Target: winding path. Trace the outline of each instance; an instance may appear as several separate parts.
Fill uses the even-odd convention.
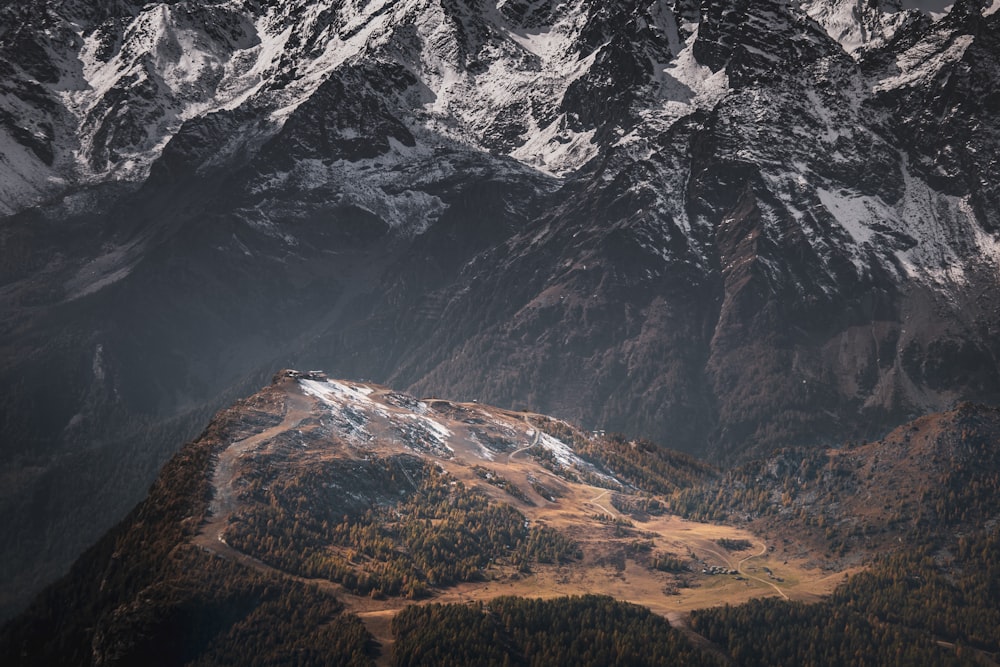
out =
[[[765,584],[773,588],[780,596],[786,600],[790,599],[785,592],[774,583],[753,575],[748,574],[743,571],[743,566],[748,560],[762,556],[767,552],[767,544],[761,543],[761,552],[742,558],[737,565],[737,570],[742,576]]]
[[[289,391],[285,416],[279,424],[232,444],[219,454],[212,477],[212,499],[209,506],[208,520],[191,542],[196,545],[225,556],[234,557],[238,554],[259,564],[264,564],[230,547],[225,542],[223,536],[229,517],[237,508],[238,504],[232,484],[238,459],[243,455],[281,433],[297,427],[306,419],[312,415],[313,404],[311,399],[300,393]]]
[[[610,516],[614,517],[619,515],[619,513],[608,508],[600,504],[596,502],[611,491],[606,489],[592,499],[587,502],[593,505],[604,511],[604,513]]]
[[[507,459],[507,463],[510,464],[511,460],[515,455],[528,450],[539,444],[540,436],[540,430],[530,424],[525,416],[524,420],[532,429],[534,435],[531,444],[527,445],[508,454]]]
[[[745,572],[743,568],[745,563],[750,560],[764,555],[767,551],[767,544],[762,542],[760,552],[747,556],[738,561],[735,570],[742,576],[748,579],[753,580],[771,587],[783,598],[787,600],[791,599],[781,588],[771,581],[762,578]],[[723,554],[715,550],[706,547],[702,545],[700,549],[713,555],[721,560],[728,568],[733,569],[729,558]]]

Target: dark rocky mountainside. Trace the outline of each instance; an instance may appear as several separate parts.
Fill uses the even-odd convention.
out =
[[[941,14],[906,8],[907,3],[779,2],[418,0],[390,3],[231,0],[163,2],[34,0],[0,7],[0,467],[3,477],[3,608],[14,609],[132,506],[168,455],[215,411],[285,366],[319,367],[408,389],[544,411],[594,427],[647,436],[676,449],[726,462],[778,446],[830,444],[879,435],[913,417],[967,400],[998,399],[998,238],[997,13],[995,4],[964,0]]]

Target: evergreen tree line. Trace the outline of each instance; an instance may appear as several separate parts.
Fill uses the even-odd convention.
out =
[[[393,664],[399,667],[430,665],[439,667],[475,665],[485,667],[572,665],[576,667],[606,667],[611,665],[652,666],[686,665],[692,667],[719,664],[713,657],[694,647],[662,618],[641,607],[604,596],[586,595],[547,600],[500,596],[486,604],[454,605],[433,604],[407,607],[394,618],[392,628],[395,638]]]
[[[694,629],[725,648],[739,665],[932,665],[980,664],[984,657],[995,662],[1000,652],[1000,530],[994,528],[977,534],[932,543],[883,557],[873,567],[844,581],[827,600],[814,604],[792,603],[772,598],[694,612],[692,619]]]
[[[418,489],[400,502],[374,506],[358,514],[345,514],[336,521],[322,511],[323,480],[300,477],[289,479],[280,476],[269,481],[266,493],[252,493],[253,502],[239,512],[226,531],[226,540],[234,547],[292,574],[338,582],[357,594],[404,596],[415,600],[428,594],[428,586],[444,586],[486,578],[488,568],[501,563],[527,570],[532,562],[560,563],[583,557],[578,545],[550,527],[529,525],[524,515],[507,503],[496,503],[428,462],[417,477]]]

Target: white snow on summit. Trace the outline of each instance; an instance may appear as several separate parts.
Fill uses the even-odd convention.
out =
[[[865,5],[857,0],[806,0],[801,5],[807,15],[821,25],[830,37],[839,43],[848,54],[855,55],[862,49],[880,46],[891,40],[897,29],[908,20],[910,14],[908,10],[919,10],[918,4],[939,5],[941,0],[929,0],[925,3],[915,2],[902,2],[902,11],[883,10]],[[931,14],[935,17],[940,17],[935,13]]]
[[[944,68],[961,59],[975,39],[974,35],[960,35],[952,37],[946,34],[937,34],[915,44],[896,59],[898,74],[886,77],[877,82],[874,88],[875,92],[905,87],[919,81],[930,79]]]

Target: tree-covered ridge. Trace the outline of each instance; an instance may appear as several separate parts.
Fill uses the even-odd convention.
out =
[[[936,638],[1000,656],[1000,531],[994,521],[992,529],[901,551],[885,557],[871,570],[857,574],[833,593],[830,604],[872,617],[880,622],[921,629]]]
[[[97,664],[137,665],[182,665],[201,666],[235,664],[262,667],[285,664],[308,665],[342,664],[356,666],[371,665],[374,648],[370,635],[356,616],[344,613],[342,604],[329,594],[278,574],[265,573],[186,545],[176,552],[170,564],[163,570],[160,579],[141,591],[136,599],[115,609],[107,620],[94,629],[93,647]]]
[[[393,631],[396,637],[393,662],[398,667],[475,665],[485,667],[571,665],[582,667],[603,667],[609,665],[651,666],[686,665],[694,667],[719,664],[713,657],[694,647],[662,618],[644,608],[603,596],[585,595],[544,600],[513,597],[498,597],[486,604],[456,605],[433,604],[407,607],[394,618]]]
[[[846,665],[870,667],[924,665],[964,665],[951,651],[939,646],[929,637],[902,627],[872,622],[864,616],[850,613],[842,608],[821,603],[809,604],[765,598],[753,600],[738,606],[728,606],[695,612],[693,622],[696,631],[722,646],[736,664],[745,667],[780,665],[800,665],[821,666]]]
[[[1000,410],[967,404],[950,412],[922,418],[896,430],[880,442],[850,445],[834,450],[783,449],[725,472],[718,480],[674,492],[668,499],[671,511],[696,520],[747,523],[774,535],[794,531],[832,559],[854,553],[866,554],[898,543],[920,544],[931,537],[951,534],[963,527],[973,529],[1000,514]]]
[[[343,614],[339,601],[297,581],[271,573],[262,572],[212,554],[190,544],[207,514],[214,458],[229,443],[279,423],[284,412],[283,393],[268,389],[218,414],[200,438],[184,447],[164,468],[145,501],[77,561],[68,575],[42,593],[27,611],[0,629],[0,664],[33,666],[130,665],[205,665],[216,664],[370,665],[370,636],[356,617]]]
[[[1000,652],[1000,531],[995,527],[977,534],[906,550],[880,559],[869,571],[855,575],[840,585],[829,599],[814,604],[792,603],[772,598],[695,612],[692,621],[696,630],[724,647],[739,665],[797,664],[802,665],[923,665],[980,664],[983,658],[994,663]]]
[[[580,558],[579,546],[554,529],[532,524],[510,504],[494,502],[476,489],[471,489],[430,462],[417,463],[414,457],[396,456],[383,459],[373,456],[363,463],[351,462],[374,470],[371,477],[408,489],[400,500],[370,506],[361,512],[336,515],[327,499],[332,477],[344,464],[314,468],[311,473],[285,476],[272,469],[244,482],[243,498],[249,503],[237,513],[227,530],[227,543],[283,570],[311,578],[322,578],[340,583],[355,593],[375,595],[402,595],[412,599],[426,596],[429,587],[488,578],[487,569],[498,564],[527,569],[532,562],[558,563]],[[268,470],[256,465],[257,472]]]

